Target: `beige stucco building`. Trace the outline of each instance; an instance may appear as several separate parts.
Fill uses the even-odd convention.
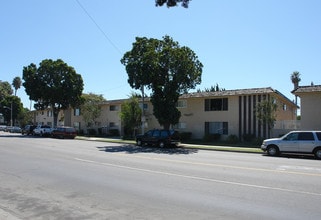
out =
[[[292,92],[294,94],[298,96],[299,96],[300,100],[301,112],[301,129],[308,130],[321,130],[321,121],[320,117],[321,113],[321,85],[314,85],[312,86],[300,86]]]
[[[207,134],[219,133],[223,139],[231,135],[235,135],[241,138],[245,135],[249,134],[258,137],[276,137],[290,130],[296,129],[295,125],[294,126],[284,126],[296,120],[296,114],[297,106],[291,101],[279,92],[269,87],[265,88],[260,88],[231,90],[212,92],[200,92],[184,94],[180,96],[177,106],[181,113],[181,117],[179,123],[173,127],[181,132],[191,132],[194,139],[198,139],[202,138]],[[118,129],[120,134],[123,135],[123,125],[119,116],[122,104],[127,100],[125,99],[107,101],[101,104],[102,112],[96,123],[93,127],[100,130],[105,133],[112,129]],[[267,125],[259,122],[255,114],[255,108],[256,104],[264,100],[274,98],[278,107],[276,115],[276,124],[270,132]],[[72,126],[80,130],[87,130],[81,115],[81,109],[68,109],[60,113],[58,117],[59,124],[67,126]],[[144,114],[145,118],[144,131],[155,128],[162,128],[153,114],[153,107],[148,97],[144,99],[144,103],[140,100],[141,107],[144,106]],[[51,114],[45,111],[40,111],[40,114],[37,113],[36,123],[47,124],[52,125],[53,117],[50,118]]]

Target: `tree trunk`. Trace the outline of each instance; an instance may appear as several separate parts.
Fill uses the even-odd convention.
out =
[[[163,127],[164,127],[165,130],[169,130],[170,128],[170,123],[164,123]]]
[[[57,123],[58,119],[59,109],[55,108],[53,108],[53,116],[54,122],[53,120],[54,125],[53,123],[53,128],[57,127]]]

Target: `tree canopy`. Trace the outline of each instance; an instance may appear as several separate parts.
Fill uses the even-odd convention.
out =
[[[124,124],[124,127],[125,135],[131,136],[135,137],[135,130],[140,126],[141,126],[142,121],[141,123],[142,110],[139,105],[138,95],[134,93],[133,92],[129,100],[125,101],[122,105],[120,114],[120,118],[121,118]]]
[[[85,122],[87,127],[90,127],[96,123],[96,119],[101,115],[101,106],[100,106],[102,102],[103,102],[107,100],[101,95],[93,94],[94,93],[90,93],[88,94],[83,94],[82,96],[83,100],[84,100],[82,105],[80,106],[81,112],[81,114]]]
[[[169,7],[172,7],[177,6],[177,3],[181,3],[182,7],[187,8],[188,8],[188,5],[191,0],[155,0],[156,6],[162,6],[166,4],[168,8]]]
[[[8,125],[11,120],[11,113],[12,115],[12,125],[15,125],[16,120],[23,110],[23,105],[19,97],[11,95],[7,96],[3,99],[0,102],[0,111],[3,115],[4,118]]]
[[[82,101],[81,97],[83,89],[83,81],[81,75],[76,73],[75,69],[72,67],[67,65],[63,60],[59,59],[55,61],[50,59],[45,59],[40,63],[38,68],[33,62],[28,66],[23,67],[23,77],[25,90],[30,99],[35,101],[34,107],[37,109],[53,108],[54,126],[58,125],[57,124],[57,120],[58,114],[61,109],[66,109],[71,106],[72,107],[79,106]]]
[[[294,71],[291,75],[291,82],[292,82],[294,86],[294,90],[295,89],[299,86],[299,82],[301,81],[300,74],[298,71]]]
[[[17,90],[21,87],[22,82],[20,76],[19,78],[18,76],[14,78],[12,84],[13,88],[14,86],[15,92],[15,93],[14,93],[16,97],[16,94]]]
[[[274,124],[276,120],[277,115],[276,114],[278,106],[276,103],[276,99],[272,97],[273,98],[268,98],[260,102],[259,101],[255,107],[255,113],[258,120],[260,124],[269,126],[268,127],[269,131],[274,127]]]
[[[176,104],[180,95],[188,92],[189,89],[194,89],[196,85],[201,83],[202,65],[195,53],[189,48],[185,46],[182,47],[169,36],[164,36],[162,40],[143,37],[144,38],[137,37],[134,43],[131,51],[126,52],[121,60],[121,64],[125,65],[128,76],[128,82],[133,89],[141,89],[145,86],[152,90],[151,101],[154,107],[154,114],[160,124],[164,126],[165,129],[179,122],[180,114],[176,107]]]
[[[0,101],[1,101],[8,96],[12,95],[13,91],[9,82],[5,81],[1,81],[0,79]]]

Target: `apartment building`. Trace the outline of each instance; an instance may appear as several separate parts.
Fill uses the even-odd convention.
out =
[[[179,123],[173,127],[181,132],[192,132],[192,138],[198,139],[203,138],[205,134],[211,134],[220,133],[222,138],[226,138],[230,135],[235,135],[241,138],[245,135],[251,135],[264,138],[271,137],[275,137],[290,130],[296,129],[296,127],[285,127],[283,122],[296,121],[296,114],[297,106],[280,92],[270,87],[261,88],[230,90],[211,92],[199,92],[184,94],[180,96],[177,107],[181,113],[181,117]],[[123,135],[123,125],[119,115],[122,104],[127,100],[125,99],[107,101],[101,104],[102,112],[93,128],[100,128],[103,132],[107,132],[111,129],[118,129],[120,134]],[[259,122],[255,114],[255,107],[258,102],[273,98],[278,106],[276,114],[276,124],[272,130],[268,130],[268,125]],[[80,130],[86,130],[86,126],[81,115],[81,109],[76,109],[65,110],[59,114],[58,120],[63,124],[67,126],[72,126]],[[143,104],[141,99],[140,102],[141,107],[144,107],[144,116],[145,120],[144,127],[144,131],[155,128],[162,128],[153,114],[153,107],[149,98],[145,98]],[[48,121],[43,120],[41,123],[46,123],[50,125]],[[38,116],[37,122],[40,123]]]

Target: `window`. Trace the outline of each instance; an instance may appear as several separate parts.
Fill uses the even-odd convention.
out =
[[[77,129],[78,130],[80,130],[80,122],[74,122],[73,125],[73,127]]]
[[[110,105],[110,111],[117,111],[118,110],[118,106],[116,105]]]
[[[184,122],[180,122],[172,127],[175,129],[186,129],[186,123]]]
[[[154,130],[153,135],[153,137],[157,137],[160,136],[160,131],[158,130]]]
[[[50,110],[48,110],[47,113],[47,117],[52,117],[53,115],[52,111]]]
[[[186,108],[187,106],[187,100],[178,100],[176,107],[179,108]]]
[[[205,122],[205,134],[219,134],[228,135],[228,122]]]
[[[299,134],[297,133],[291,133],[285,137],[284,140],[294,141],[298,140],[298,138]]]
[[[314,137],[312,132],[302,132],[300,133],[299,134],[299,140],[303,140],[314,141]]]
[[[205,111],[227,111],[228,109],[228,99],[226,98],[217,98],[215,99],[205,99]]]
[[[167,130],[162,130],[160,134],[160,137],[168,137],[169,135]]]
[[[79,108],[75,108],[74,111],[74,116],[80,116],[80,109]]]
[[[318,140],[321,140],[321,132],[316,132],[316,133]]]
[[[146,103],[144,103],[144,110],[147,110],[148,108],[148,104]],[[139,106],[142,110],[143,103],[139,103]]]

